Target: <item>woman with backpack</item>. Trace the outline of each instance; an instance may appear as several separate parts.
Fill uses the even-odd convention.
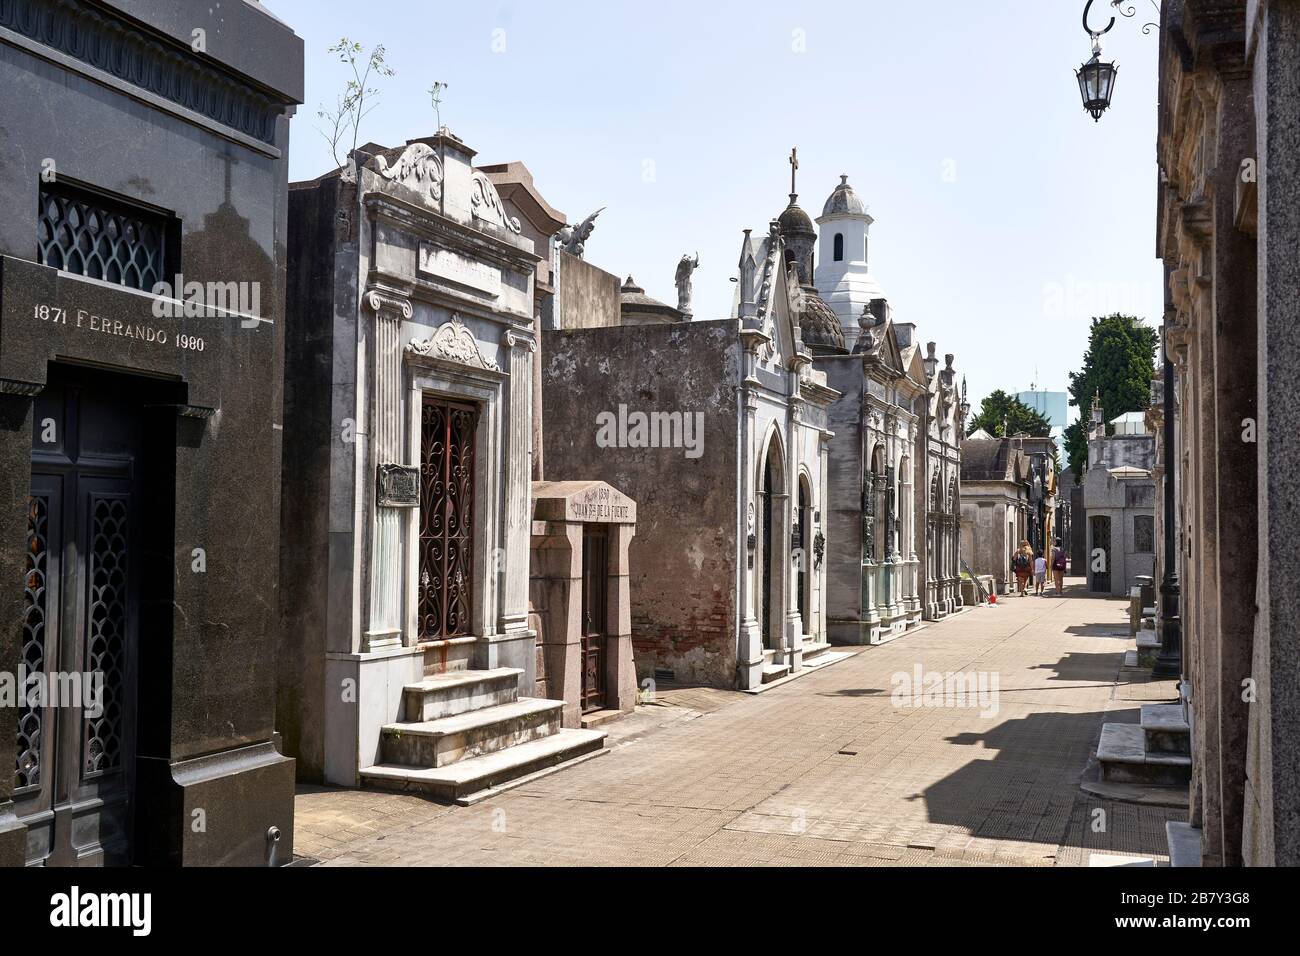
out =
[[[1022,540],[1019,547],[1013,555],[1012,560],[1012,568],[1017,580],[1017,588],[1020,595],[1024,597],[1027,593],[1027,586],[1029,578],[1033,571],[1034,559],[1032,548],[1027,540]]]

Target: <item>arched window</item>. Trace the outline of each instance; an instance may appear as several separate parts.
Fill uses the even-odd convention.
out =
[[[844,253],[844,239],[843,234],[838,233],[834,235],[833,246],[833,257],[835,262],[843,261]]]

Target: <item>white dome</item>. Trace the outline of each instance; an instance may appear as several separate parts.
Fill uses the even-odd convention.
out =
[[[852,188],[847,182],[847,175],[841,175],[841,182],[832,192],[823,206],[822,217],[839,216],[859,216],[866,215],[867,211],[865,206]]]

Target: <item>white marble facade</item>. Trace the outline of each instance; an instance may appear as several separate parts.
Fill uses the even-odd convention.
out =
[[[782,669],[799,670],[805,658],[827,647],[825,598],[826,560],[825,512],[828,447],[827,409],[839,394],[827,386],[825,374],[813,368],[811,355],[804,348],[795,318],[798,278],[787,268],[785,246],[775,220],[760,240],[747,231],[742,246],[732,318],[739,320],[744,351],[740,393],[739,568],[738,686],[751,689]]]
[[[337,227],[336,281],[356,288],[335,292],[333,418],[345,432],[331,449],[329,580],[325,779],[352,786],[361,770],[378,761],[381,728],[399,715],[403,686],[442,669],[510,667],[522,668],[521,687],[533,687],[536,634],[528,627],[534,277],[539,258],[486,175],[472,167],[473,152],[448,133],[371,155],[359,150],[344,173]],[[466,538],[446,544],[445,576],[457,581],[457,626],[435,625],[421,611],[421,590],[442,573],[422,547],[421,466],[430,453],[421,420],[428,400],[464,413],[460,449],[472,449],[472,456],[451,468],[459,493],[455,510]],[[331,700],[331,688],[343,688],[342,699]]]
[[[963,380],[959,390],[953,365],[954,355],[947,354],[941,367],[936,356],[936,343],[927,343],[927,355],[923,362],[927,380],[925,445],[924,528],[926,562],[922,569],[925,620],[939,620],[962,606],[960,537],[961,529],[961,441],[969,411]]]

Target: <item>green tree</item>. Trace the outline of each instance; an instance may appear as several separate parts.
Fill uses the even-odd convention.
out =
[[[971,421],[968,430],[968,436],[981,428],[995,437],[1003,437],[1007,434],[1014,435],[1023,432],[1035,437],[1047,436],[1050,431],[1050,422],[1041,414],[1015,397],[996,389],[984,399],[978,412]]]
[[[1080,408],[1080,421],[1067,428],[1064,437],[1068,463],[1077,478],[1082,478],[1087,466],[1087,425],[1094,396],[1099,394],[1103,411],[1107,422],[1125,413],[1144,410],[1149,405],[1158,335],[1155,329],[1135,317],[1117,313],[1092,320],[1089,343],[1080,372],[1070,374],[1070,404]],[[1108,433],[1114,430],[1108,425]]]

